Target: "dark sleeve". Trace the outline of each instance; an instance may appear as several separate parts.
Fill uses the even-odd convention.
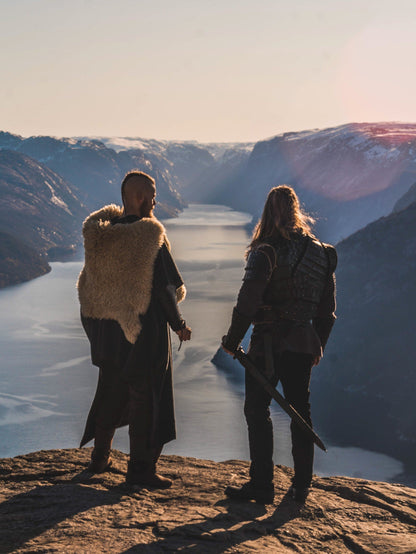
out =
[[[317,316],[313,319],[312,324],[320,339],[321,345],[324,350],[327,342],[336,318],[335,314],[336,306],[336,294],[335,275],[332,273],[328,279],[318,308]]]
[[[236,305],[233,311],[231,325],[226,336],[223,339],[223,344],[227,350],[234,352],[238,347],[249,327],[255,315],[263,303],[263,296],[275,265],[274,250],[270,245],[262,245],[250,253],[248,258],[242,285],[239,292]]]
[[[154,285],[154,293],[162,308],[168,322],[171,327],[175,332],[185,327],[186,323],[181,315],[176,298],[176,289],[183,285],[183,281],[168,249],[164,243],[159,251],[155,262],[153,287]]]

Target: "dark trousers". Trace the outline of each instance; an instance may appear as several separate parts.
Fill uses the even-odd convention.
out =
[[[95,417],[96,430],[95,439],[95,446],[101,448],[110,447],[115,430],[120,424],[127,413],[127,420],[129,425],[130,457],[131,461],[152,461],[155,457],[155,448],[151,448],[149,436],[153,420],[152,413],[152,392],[150,383],[146,381],[136,385],[129,384],[120,378],[118,372],[109,368],[101,368],[97,391],[98,402]]]
[[[248,427],[251,464],[250,471],[250,478],[255,485],[261,488],[267,488],[271,486],[273,479],[273,431],[269,408],[271,400],[270,396],[252,376],[246,371],[245,381],[246,389],[246,397],[244,411]],[[297,410],[307,423],[311,425],[311,418],[309,398],[310,394],[309,387],[312,363],[312,355],[285,351],[274,354],[274,373],[270,380],[274,387],[281,381],[286,400]],[[297,424],[291,422],[292,450],[295,474],[294,479],[294,487],[305,488],[311,485],[314,449],[313,442]],[[251,355],[252,360],[260,370],[264,371],[264,358]]]

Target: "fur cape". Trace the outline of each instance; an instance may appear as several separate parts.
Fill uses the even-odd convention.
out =
[[[77,286],[82,315],[90,318],[116,320],[120,325],[128,341],[134,345],[141,330],[140,315],[144,315],[150,304],[155,260],[159,250],[164,243],[170,248],[165,229],[156,218],[144,218],[128,224],[111,224],[112,219],[123,216],[123,209],[113,204],[104,207],[88,216],[83,225],[85,256],[85,263],[78,279]],[[177,291],[178,302],[185,298],[186,290],[183,285]]]

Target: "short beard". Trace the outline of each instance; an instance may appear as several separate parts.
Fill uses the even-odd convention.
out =
[[[140,209],[140,217],[145,218],[152,218],[153,216],[153,207],[151,204],[143,203]]]

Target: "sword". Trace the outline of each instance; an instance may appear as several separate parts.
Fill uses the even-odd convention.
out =
[[[315,432],[295,409],[271,384],[266,378],[252,362],[247,354],[246,354],[240,346],[235,353],[234,356],[241,364],[262,386],[292,419],[297,424],[301,427],[319,448],[326,452],[327,450],[324,444]]]

